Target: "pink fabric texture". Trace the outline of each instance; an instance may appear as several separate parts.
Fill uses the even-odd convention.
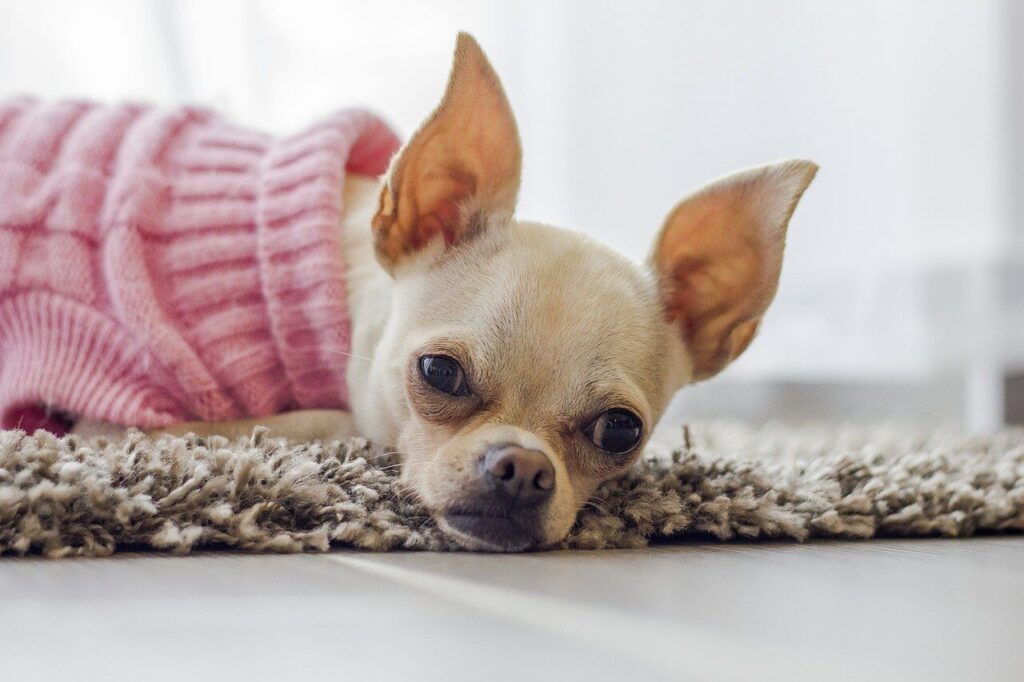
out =
[[[168,111],[133,105],[105,106],[69,101],[46,103],[22,99],[0,102],[0,424],[13,429],[28,417],[51,422],[49,409],[88,419],[151,428],[189,420],[213,421],[267,415],[300,408],[348,408],[344,376],[350,341],[341,235],[342,190],[346,172],[381,175],[399,144],[395,134],[375,115],[358,109],[341,112],[296,135],[281,139],[233,126],[207,111],[189,108]]]

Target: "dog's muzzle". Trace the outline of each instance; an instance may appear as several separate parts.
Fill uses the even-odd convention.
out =
[[[502,444],[488,449],[480,459],[477,489],[443,514],[443,525],[471,548],[493,551],[521,551],[535,546],[541,542],[543,515],[555,489],[555,470],[548,456],[539,450],[527,449],[515,444]]]

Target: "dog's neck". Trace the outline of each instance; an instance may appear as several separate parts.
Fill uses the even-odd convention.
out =
[[[343,229],[347,290],[352,337],[346,380],[349,387],[352,413],[359,432],[383,442],[394,442],[398,434],[398,416],[394,409],[395,401],[384,393],[385,382],[376,374],[389,363],[389,358],[377,358],[380,340],[385,332],[392,312],[393,280],[380,265],[375,255],[370,224],[376,210],[381,186],[378,179],[347,173],[343,197],[344,206]]]

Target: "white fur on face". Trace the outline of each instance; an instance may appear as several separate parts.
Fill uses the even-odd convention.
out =
[[[625,257],[580,234],[531,223],[491,225],[481,235],[451,251],[429,250],[397,270],[391,321],[377,356],[390,358],[386,379],[389,394],[404,405],[398,441],[405,455],[403,479],[436,513],[455,503],[476,474],[475,464],[488,444],[508,441],[510,429],[517,443],[545,451],[556,466],[556,493],[545,515],[545,540],[554,542],[568,531],[578,510],[599,482],[623,472],[643,447],[621,458],[599,451],[580,430],[594,418],[610,408],[626,408],[640,416],[649,435],[671,395],[687,380],[681,344],[665,320],[654,278]],[[478,400],[468,412],[437,418],[433,401],[452,400],[444,396],[424,396],[408,387],[417,380],[410,358],[440,350],[458,357]]]

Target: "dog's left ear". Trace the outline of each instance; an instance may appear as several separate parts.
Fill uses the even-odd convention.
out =
[[[797,203],[817,172],[815,163],[797,160],[784,162],[731,175],[713,183],[681,202],[670,214],[656,242],[651,260],[659,281],[666,318],[678,328],[691,360],[693,380],[707,379],[720,371],[746,349],[777,289],[788,223]]]
[[[404,257],[418,251],[441,235],[447,247],[455,244],[483,228],[489,218],[510,216],[514,210],[520,183],[521,149],[515,120],[499,79],[480,47],[469,34],[459,33],[452,68],[446,92],[439,106],[414,135],[395,160],[381,195],[379,209],[372,223],[378,260],[390,271]]]

